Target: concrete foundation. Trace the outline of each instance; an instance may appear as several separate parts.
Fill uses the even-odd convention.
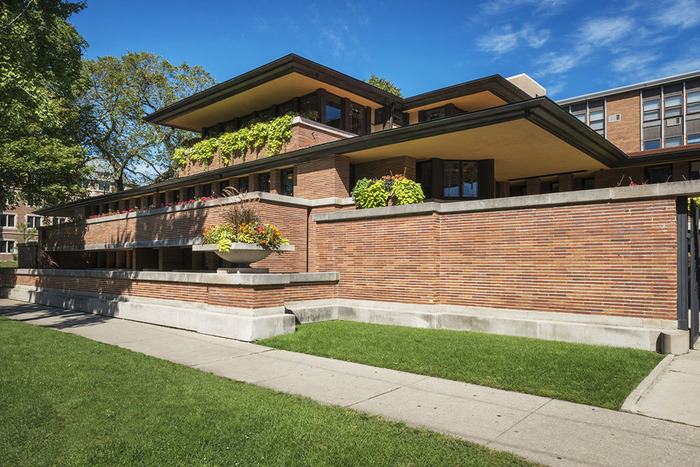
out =
[[[689,351],[688,332],[675,329],[675,321],[574,314],[491,309],[474,307],[440,306],[426,306],[381,302],[337,299],[308,301],[286,304],[287,311],[294,314],[299,323],[308,323],[332,320],[343,320],[370,323],[425,328],[470,331],[600,345],[633,348],[664,353],[683,354]]]

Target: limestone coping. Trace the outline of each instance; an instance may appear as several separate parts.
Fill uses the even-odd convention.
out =
[[[700,179],[678,182],[587,190],[556,193],[453,202],[429,202],[418,204],[351,210],[314,214],[311,218],[318,223],[376,218],[402,217],[406,216],[504,210],[536,208],[567,205],[588,204],[673,198],[681,196],[700,197]]]
[[[255,274],[237,273],[197,272],[134,271],[122,270],[67,269],[28,269],[18,268],[14,270],[17,275],[64,277],[138,280],[145,281],[187,283],[244,286],[278,286],[315,283],[333,283],[339,281],[340,276],[338,272],[284,273]]]
[[[84,220],[88,224],[94,224],[124,219],[130,219],[170,213],[182,212],[196,209],[227,205],[237,203],[241,201],[241,196],[233,196],[192,203],[144,210],[89,219]],[[301,198],[258,191],[247,193],[249,199],[258,199],[283,204],[308,208],[332,206],[346,206],[353,205],[354,201],[349,197],[344,198],[336,197],[309,200]]]

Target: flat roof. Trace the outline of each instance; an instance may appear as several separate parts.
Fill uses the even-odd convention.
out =
[[[624,86],[564,99],[556,101],[560,105],[567,105],[599,98],[631,91],[660,86],[666,84],[698,78],[700,78],[700,70],[671,76]]]

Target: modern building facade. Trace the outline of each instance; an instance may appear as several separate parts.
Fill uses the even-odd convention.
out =
[[[700,196],[700,181],[689,180],[695,146],[630,155],[604,137],[612,133],[604,100],[601,128],[599,109],[586,101],[586,122],[573,109],[578,101],[566,109],[544,96],[543,88],[524,75],[507,79],[496,75],[403,99],[301,57],[290,55],[220,84],[147,116],[149,122],[197,131],[217,149],[206,162],[186,160],[177,179],[39,210],[36,214],[69,217],[76,221],[40,229],[41,269],[22,269],[1,279],[14,296],[51,303],[69,301],[91,311],[105,308],[126,317],[251,340],[282,332],[293,332],[294,319],[304,322],[322,317],[496,332],[655,349],[665,347],[678,327],[687,347],[688,306],[687,251],[681,251],[687,228],[687,197]],[[194,250],[207,226],[221,222],[228,208],[241,200],[224,190],[231,186],[259,198],[264,219],[283,230],[296,250],[264,259],[259,265],[276,274],[261,276],[216,274],[223,261],[213,254]],[[400,173],[421,183],[428,199],[424,204],[357,210],[349,195],[357,179],[379,177]],[[226,154],[220,135],[292,112],[291,136],[279,153],[266,147]],[[671,164],[669,183],[642,185],[657,166]],[[145,303],[158,304],[158,315],[144,315]]]

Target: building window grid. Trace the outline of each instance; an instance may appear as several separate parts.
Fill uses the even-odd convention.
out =
[[[15,228],[16,226],[16,214],[6,213],[1,213],[0,211],[0,228]]]
[[[33,215],[29,215],[29,213],[26,217],[26,222],[28,227],[31,228],[37,228],[41,226],[42,217],[41,216]]]
[[[15,241],[13,240],[0,240],[0,253],[9,253],[14,254],[15,252]]]
[[[603,99],[602,104],[602,110],[595,110],[591,111],[590,102],[586,100],[585,109],[573,110],[573,106],[569,106],[569,113],[571,114],[580,121],[588,126],[602,136],[606,137],[607,124],[605,126],[605,117],[607,114],[607,104],[606,99]],[[598,105],[594,108],[598,109]]]
[[[644,124],[657,121],[661,122],[660,129],[661,136],[658,141],[658,148],[675,147],[686,144],[700,144],[700,133],[689,134],[687,126],[688,115],[692,115],[700,113],[700,90],[696,90],[688,92],[685,81],[683,81],[681,92],[678,96],[680,99],[680,104],[676,105],[666,105],[666,96],[664,86],[660,87],[660,91],[659,98],[655,99],[648,99],[647,102],[658,100],[659,104],[658,109],[645,108],[645,101],[643,97],[642,90],[640,90],[640,112],[642,116],[640,124],[640,129],[642,136],[640,144],[640,150],[646,150],[650,149],[646,143],[652,143],[657,140],[644,140],[643,134],[644,130]],[[669,118],[677,117],[681,118],[682,131],[680,136],[666,138],[666,120],[669,113],[670,110],[671,115]],[[658,119],[646,119],[645,116],[647,112],[651,113],[653,111],[658,112]],[[671,94],[670,98],[677,97]]]

